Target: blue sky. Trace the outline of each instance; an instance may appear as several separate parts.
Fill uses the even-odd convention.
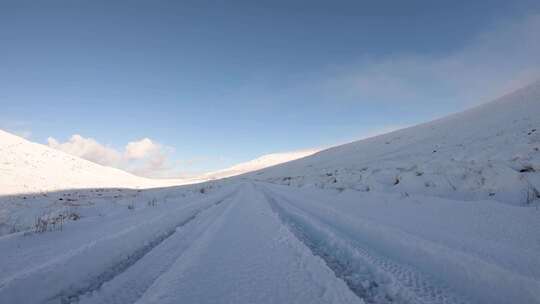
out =
[[[425,121],[484,102],[540,77],[540,3],[536,1],[187,1],[0,1],[0,128],[25,135],[34,141],[45,143],[50,136],[60,145],[75,134],[123,155],[127,143],[149,138],[156,146],[162,159],[154,173],[150,164],[142,174],[153,176],[172,176],[221,168],[267,153],[333,145],[378,132]],[[99,162],[102,152],[92,159]]]

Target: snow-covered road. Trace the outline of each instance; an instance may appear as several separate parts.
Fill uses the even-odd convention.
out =
[[[153,208],[127,216],[93,220],[81,220],[62,231],[28,236],[17,234],[0,237],[0,303],[302,303],[540,303],[539,271],[534,269],[540,261],[534,254],[539,244],[525,248],[529,235],[521,235],[522,241],[497,241],[500,256],[483,252],[489,242],[481,239],[482,223],[476,223],[457,245],[449,236],[457,232],[439,215],[440,223],[427,233],[410,224],[416,219],[403,211],[403,220],[380,216],[378,221],[374,221],[368,207],[351,209],[334,195],[322,192],[304,192],[298,189],[261,183],[234,183],[215,192],[179,203],[175,208]],[[504,205],[506,218],[517,215],[524,223],[511,223],[516,227],[533,225],[537,217],[520,214],[528,209]],[[425,208],[426,218],[437,222],[437,216]],[[446,202],[435,202],[437,210],[444,209]],[[473,215],[464,222],[482,221]],[[400,208],[407,206],[408,201],[399,201]],[[527,228],[533,232],[539,225]],[[336,197],[335,203],[327,201]]]

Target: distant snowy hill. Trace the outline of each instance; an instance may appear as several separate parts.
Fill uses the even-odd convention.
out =
[[[540,196],[540,82],[537,82],[494,101],[469,110],[427,123],[325,150],[308,157],[246,175],[248,177],[280,184],[309,187],[344,189],[353,189],[361,191],[393,191],[407,195],[411,193],[433,195],[463,200],[491,199],[514,204],[524,204]]]
[[[0,195],[43,192],[63,189],[94,188],[101,187],[105,188],[122,187],[135,188],[139,187],[143,188],[172,185],[182,183],[178,180],[155,180],[139,177],[117,169],[103,166],[27,140],[4,131],[0,130]]]
[[[250,161],[244,162],[225,169],[204,174],[198,178],[202,179],[209,180],[224,178],[238,175],[254,171],[273,166],[290,161],[299,159],[313,154],[319,151],[318,149],[309,149],[307,150],[303,150],[288,152],[267,154]]]

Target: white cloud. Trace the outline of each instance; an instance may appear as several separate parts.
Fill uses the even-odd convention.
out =
[[[172,149],[164,146],[148,138],[130,142],[124,147],[123,151],[102,144],[92,138],[86,138],[80,135],[76,134],[69,138],[69,140],[63,143],[54,138],[50,137],[47,140],[49,146],[56,149],[85,159],[102,165],[115,167],[141,176],[152,177],[169,177],[174,175],[175,167],[170,161],[168,156]]]
[[[47,140],[49,146],[56,149],[103,165],[117,167],[121,166],[123,159],[121,153],[110,147],[101,144],[94,139],[90,138],[85,138],[80,135],[76,134],[71,136],[67,142],[61,143],[54,138],[50,137]]]
[[[161,148],[159,144],[154,143],[153,141],[148,138],[144,138],[138,141],[129,142],[126,146],[125,150],[125,156],[129,159],[141,159],[146,157],[151,154],[158,152]]]
[[[174,174],[175,170],[174,166],[171,164],[165,154],[161,152],[154,152],[150,157],[146,157],[143,161],[139,161],[135,166],[132,165],[130,171],[138,175],[152,177],[172,177],[178,174]]]

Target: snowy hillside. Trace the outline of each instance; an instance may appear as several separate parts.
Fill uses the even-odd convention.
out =
[[[153,180],[136,176],[118,169],[102,166],[48,147],[40,144],[34,143],[22,138],[0,130],[0,195],[34,193],[58,190],[96,188],[113,188],[117,187],[128,188],[144,188],[173,185],[182,183],[182,180]]]
[[[407,195],[415,193],[467,200],[491,199],[512,204],[527,204],[539,196],[540,182],[540,81],[494,101],[464,112],[431,122],[325,150],[306,158],[269,168],[247,175],[258,180],[303,187],[332,188],[341,190],[350,189],[361,191],[389,191]]]

